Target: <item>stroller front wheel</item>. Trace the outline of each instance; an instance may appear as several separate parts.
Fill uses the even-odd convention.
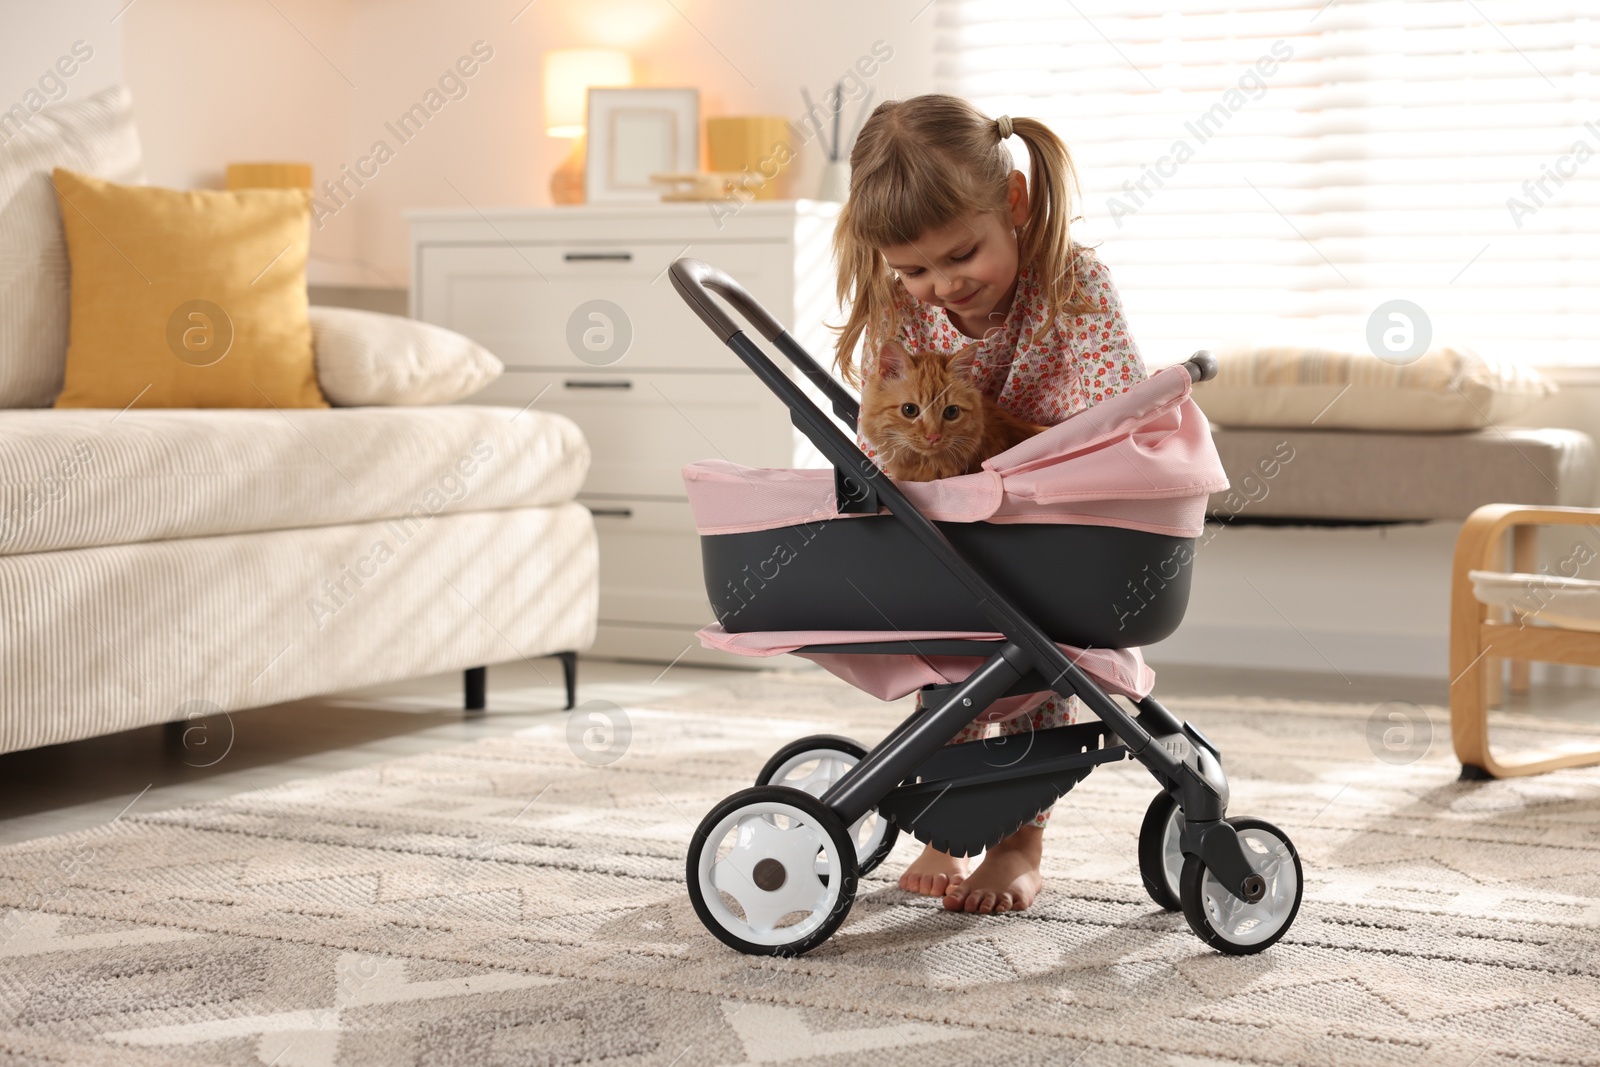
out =
[[[1183,913],[1194,933],[1214,948],[1229,955],[1257,954],[1278,941],[1287,931],[1297,915],[1303,891],[1302,869],[1298,854],[1288,836],[1267,821],[1253,818],[1238,817],[1225,820],[1236,830],[1252,869],[1265,880],[1266,894],[1253,905],[1234,896],[1206,867],[1198,856],[1187,855],[1179,884]]]
[[[866,747],[849,738],[833,735],[814,735],[797,740],[782,747],[769,759],[756,778],[756,786],[783,785],[800,789],[819,798],[867,753]],[[855,843],[858,874],[865,875],[877,868],[892,851],[898,836],[898,828],[875,810],[868,812],[847,831]]]
[[[852,904],[857,884],[855,849],[846,827],[831,810],[807,792],[786,786],[756,786],[728,796],[703,819],[691,840],[686,867],[689,895],[697,916],[713,935],[736,950],[751,955],[795,956],[821,944],[841,925]]]

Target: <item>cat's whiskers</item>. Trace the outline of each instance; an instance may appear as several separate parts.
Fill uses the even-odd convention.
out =
[[[895,432],[880,443],[879,453],[885,466],[895,463],[899,460],[903,452],[910,448],[909,442],[905,440],[902,434]]]
[[[953,441],[947,449],[959,463],[959,467],[963,470],[971,466],[981,446],[981,440],[969,437],[961,440]]]

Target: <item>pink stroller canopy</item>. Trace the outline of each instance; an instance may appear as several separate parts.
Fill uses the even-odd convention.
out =
[[[1176,365],[984,462],[982,472],[935,481],[895,483],[929,519],[954,522],[1045,523],[1113,526],[1174,536],[1199,537],[1209,495],[1228,486],[1203,413],[1190,397],[1191,379],[1187,369]],[[804,470],[751,468],[719,459],[688,464],[682,472],[698,531],[704,535],[748,532],[856,516],[842,514],[835,505],[833,469]]]

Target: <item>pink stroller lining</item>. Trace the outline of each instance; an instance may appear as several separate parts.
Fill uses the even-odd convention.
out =
[[[804,657],[867,693],[884,700],[897,700],[925,686],[963,681],[984,662],[983,657],[901,654],[800,653]],[[1004,640],[999,633],[955,632],[784,631],[730,634],[714,623],[696,634],[705,647],[742,656],[771,657],[815,645],[859,644],[894,641],[975,640]],[[1058,645],[1076,665],[1109,692],[1138,700],[1148,695],[1154,687],[1154,673],[1144,662],[1139,649],[1080,649],[1066,645]],[[1000,722],[1028,713],[1049,698],[1050,692],[998,699],[977,721]]]
[[[1208,495],[1228,487],[1205,417],[1190,397],[1191,379],[1185,367],[1170,367],[985,462],[982,472],[929,482],[896,483],[917,508],[930,519],[955,522],[1048,523],[1113,526],[1181,537],[1200,536]],[[749,532],[859,515],[842,515],[835,506],[833,469],[801,470],[750,468],[720,459],[687,464],[682,474],[699,533],[706,535]]]
[[[1209,495],[1228,486],[1204,416],[1190,397],[1191,379],[1185,366],[1169,368],[985,462],[980,473],[935,481],[895,483],[924,515],[936,521],[1069,524],[1113,526],[1179,537],[1200,536]],[[834,501],[834,470],[751,469],[720,459],[686,465],[682,474],[700,535],[743,533],[860,516],[840,514]],[[903,654],[799,653],[835,675],[884,700],[897,700],[925,686],[961,682],[984,662],[983,657]],[[731,634],[713,624],[697,634],[705,647],[742,656],[769,657],[811,646],[950,639],[1003,640],[998,632],[788,631]],[[1084,649],[1060,645],[1077,666],[1110,692],[1141,700],[1153,689],[1154,676],[1138,649]],[[1000,699],[979,720],[998,723],[1027,713],[1050,697],[1045,693]]]

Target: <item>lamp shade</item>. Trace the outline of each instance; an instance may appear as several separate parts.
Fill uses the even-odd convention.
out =
[[[632,82],[632,61],[626,52],[612,49],[563,49],[544,52],[544,112],[546,129],[549,136],[574,138],[583,136],[585,130],[587,92],[589,88],[627,86]]]

